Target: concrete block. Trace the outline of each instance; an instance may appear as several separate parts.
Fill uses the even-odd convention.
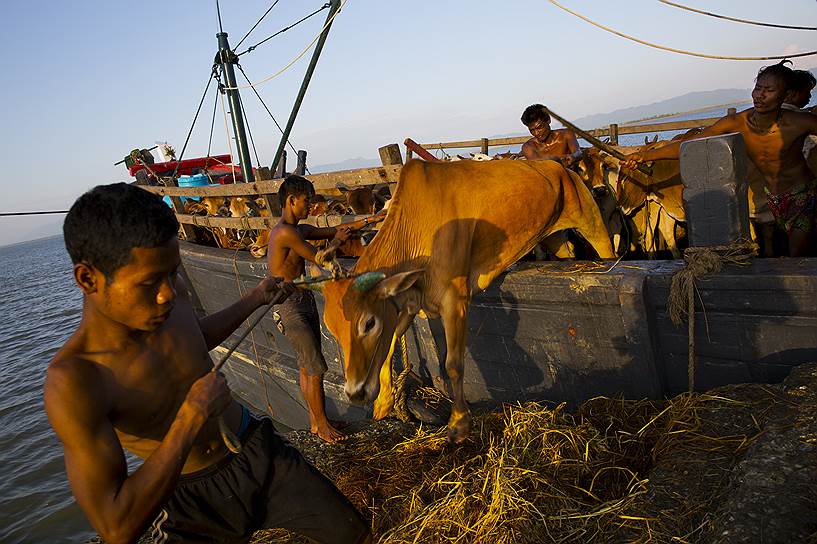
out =
[[[679,155],[681,174],[685,188],[683,195],[690,246],[709,246],[726,245],[739,240],[749,238],[747,163],[748,159],[742,136],[736,133],[682,142]]]

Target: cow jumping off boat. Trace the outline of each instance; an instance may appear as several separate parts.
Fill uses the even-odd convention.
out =
[[[472,293],[482,290],[547,235],[564,229],[575,228],[603,259],[615,258],[606,229],[589,189],[555,161],[463,161],[448,163],[431,163],[415,160],[403,167],[399,183],[382,230],[357,261],[355,272],[382,271],[386,277],[364,292],[351,287],[351,278],[326,283],[323,288],[325,298],[324,321],[341,345],[345,364],[346,393],[351,400],[361,402],[375,398],[375,419],[386,417],[393,407],[389,360],[396,342],[420,310],[443,321],[447,345],[446,368],[455,398],[449,425],[448,440],[458,444],[468,437],[471,417],[463,392],[463,377],[466,322]]]

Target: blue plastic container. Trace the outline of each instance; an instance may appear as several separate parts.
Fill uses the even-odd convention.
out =
[[[208,176],[204,174],[197,174],[195,175],[183,175],[178,177],[178,187],[198,187],[210,185]],[[182,204],[188,200],[200,201],[200,197],[181,197]],[[168,206],[172,206],[169,196],[165,196],[163,199]]]

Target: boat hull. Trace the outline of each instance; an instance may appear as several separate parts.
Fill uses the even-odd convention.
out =
[[[470,404],[478,408],[525,401],[565,402],[574,406],[597,395],[660,399],[687,390],[687,326],[675,327],[668,318],[666,306],[671,275],[683,266],[683,261],[628,261],[610,269],[580,262],[519,263],[474,297],[469,314],[464,388]],[[696,364],[695,385],[699,391],[730,383],[782,381],[795,364],[817,361],[817,259],[760,259],[745,267],[731,267],[697,281],[698,305],[695,335]],[[234,391],[256,409],[295,429],[308,427],[308,418],[298,383],[298,369],[294,351],[276,326],[271,311],[232,355],[224,368]],[[181,242],[183,267],[197,306],[208,315],[234,301],[267,274],[266,262],[242,253]],[[417,317],[407,335],[408,353],[414,368],[427,384],[444,384],[445,341],[441,322]],[[323,351],[329,368],[325,381],[329,417],[356,420],[371,417],[371,407],[350,404],[343,391],[343,376],[338,347],[328,330],[322,326]],[[232,347],[245,325],[223,344]],[[213,353],[217,357],[226,350],[222,346]],[[323,299],[317,295],[321,315]]]

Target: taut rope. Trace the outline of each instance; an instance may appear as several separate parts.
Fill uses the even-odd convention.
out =
[[[413,369],[408,357],[406,337],[404,333],[401,337],[401,356],[403,367],[401,372],[396,379],[393,387],[394,405],[394,409],[395,413],[400,420],[406,422],[411,421],[413,418],[407,407],[407,395],[405,389],[405,383],[408,376]],[[395,367],[392,363],[392,369]],[[394,357],[391,358],[393,363]]]

